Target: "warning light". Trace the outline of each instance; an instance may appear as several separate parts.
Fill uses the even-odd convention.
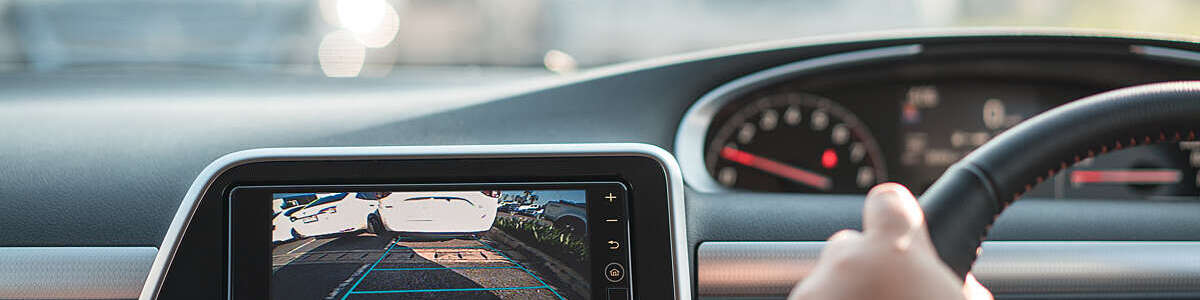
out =
[[[837,155],[833,149],[826,149],[823,153],[821,157],[821,162],[823,167],[827,169],[831,169],[837,166],[838,159]]]

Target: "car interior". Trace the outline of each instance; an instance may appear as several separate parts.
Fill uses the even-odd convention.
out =
[[[693,1],[584,3],[568,1],[373,0],[156,2],[152,1],[0,1],[0,200],[0,299],[786,299],[830,254],[830,236],[844,229],[862,230],[867,191],[883,183],[899,183],[916,195],[939,269],[959,281],[976,279],[996,299],[1200,299],[1200,22],[1200,2],[978,0],[709,2]]]

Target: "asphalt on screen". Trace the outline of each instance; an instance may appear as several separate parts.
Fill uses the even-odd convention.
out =
[[[485,236],[478,239],[412,240],[391,235],[377,236],[373,234],[361,233],[321,239],[305,238],[277,245],[273,250],[273,266],[270,290],[272,299],[448,299],[566,299],[559,289],[547,283],[546,274],[540,274],[521,264],[512,253],[506,253]]]

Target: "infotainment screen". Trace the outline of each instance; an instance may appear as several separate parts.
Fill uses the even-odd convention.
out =
[[[310,188],[267,189],[271,211],[270,232],[270,254],[269,299],[593,299],[598,294],[593,288],[594,276],[605,294],[615,287],[624,294],[628,289],[624,282],[628,240],[624,223],[623,193],[613,193],[609,185],[584,184],[547,186],[479,185],[437,187],[359,187],[346,189]],[[601,218],[588,216],[590,211],[605,215]],[[606,253],[591,254],[598,249]],[[600,233],[591,232],[594,226]]]
[[[179,208],[147,278],[142,297],[162,299],[542,299],[690,299],[692,288],[680,177],[674,160],[663,149],[641,144],[554,144],[550,145],[512,145],[255,149],[230,154],[213,162],[197,178]]]

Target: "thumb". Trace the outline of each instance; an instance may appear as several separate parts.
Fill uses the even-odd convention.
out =
[[[975,278],[973,274],[968,273],[968,274],[965,280],[963,292],[966,300],[993,300],[994,298],[992,294]]]
[[[898,237],[924,225],[923,212],[911,192],[905,186],[895,183],[883,183],[872,188],[868,194],[864,205],[863,218],[863,234],[885,237]]]

